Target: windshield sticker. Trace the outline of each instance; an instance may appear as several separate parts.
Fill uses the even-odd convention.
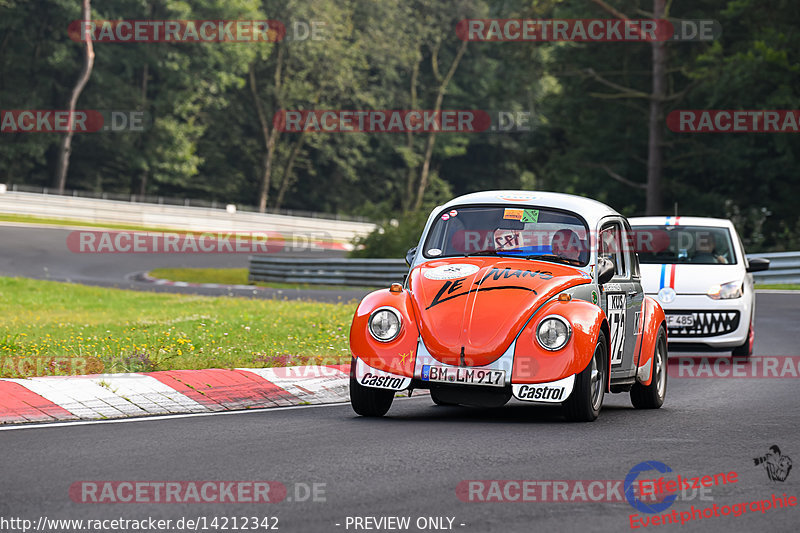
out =
[[[446,213],[441,216],[441,220],[445,221],[449,220],[450,217],[451,216]]]
[[[498,251],[502,251],[516,249],[520,247],[520,243],[521,241],[519,232],[512,230],[496,230],[494,233],[495,249]]]
[[[449,265],[444,265],[426,270],[425,269],[424,276],[425,278],[433,280],[447,280],[465,277],[473,274],[480,270],[478,266],[470,264],[451,264]]]
[[[510,220],[514,220],[521,221],[523,217],[524,211],[523,209],[515,209],[505,208],[503,219]]]
[[[525,209],[521,218],[521,222],[536,223],[538,222],[539,210],[535,209]]]
[[[430,256],[438,256],[442,254],[442,250],[437,248],[433,248],[429,250],[428,250],[427,254]]]
[[[454,217],[457,216],[458,212],[457,210],[451,210],[449,213],[450,217]]]

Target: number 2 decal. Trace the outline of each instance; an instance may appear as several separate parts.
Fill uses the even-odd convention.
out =
[[[626,310],[624,294],[607,294],[608,310],[608,317],[611,336],[610,343],[610,360],[612,365],[617,365],[622,364],[625,332],[625,316]]]

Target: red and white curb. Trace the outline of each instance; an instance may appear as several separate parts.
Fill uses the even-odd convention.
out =
[[[250,369],[236,369],[178,370],[143,373],[92,375],[64,377],[58,376],[17,379],[0,379],[0,424],[73,420],[94,420],[152,415],[211,412],[255,408],[344,402],[349,400],[349,365],[332,365]]]

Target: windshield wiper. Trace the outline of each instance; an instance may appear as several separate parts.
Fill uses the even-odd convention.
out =
[[[581,266],[581,262],[577,260],[567,258],[551,254],[539,254],[537,255],[533,255],[521,256],[525,259],[534,260],[538,259],[566,264],[573,266]]]
[[[490,256],[499,255],[497,251],[495,250],[490,250],[486,249],[488,250],[482,250],[465,254],[464,253],[463,257],[479,256]]]

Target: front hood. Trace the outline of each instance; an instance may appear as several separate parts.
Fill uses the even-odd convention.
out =
[[[711,286],[727,283],[733,281],[743,281],[746,272],[742,265],[733,265],[719,264],[715,265],[687,264],[640,264],[642,283],[645,293],[650,294],[655,294],[665,287],[672,287],[677,294],[706,294]]]
[[[489,364],[503,354],[536,308],[565,289],[592,281],[588,275],[576,268],[554,263],[510,258],[484,257],[478,258],[453,258],[430,261],[411,270],[409,284],[423,341],[433,357],[445,364],[463,366],[477,366]]]

